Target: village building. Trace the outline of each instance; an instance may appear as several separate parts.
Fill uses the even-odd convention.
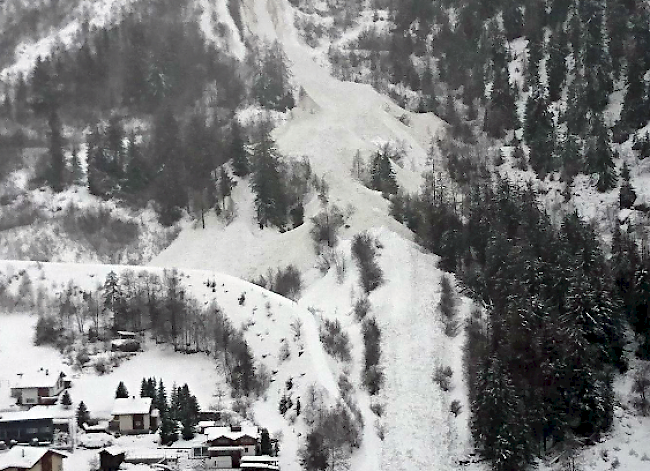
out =
[[[9,450],[0,454],[0,471],[62,471],[63,467],[63,459],[68,456],[60,451],[43,448],[16,446]]]
[[[74,430],[74,415],[72,411],[58,409],[46,406],[36,406],[28,410],[18,411],[0,412],[0,440],[8,445],[12,443],[23,444],[44,444],[51,445],[57,448],[68,449],[72,447]]]
[[[148,433],[157,429],[158,425],[158,411],[152,407],[152,398],[132,396],[128,398],[116,398],[112,412],[113,419],[109,423],[110,430],[126,434],[137,434]]]
[[[55,373],[43,368],[34,372],[20,373],[15,384],[11,389],[11,396],[17,399],[17,404],[24,405],[51,405],[57,402],[59,394],[66,388],[70,386],[70,382],[65,379],[66,375],[62,372]]]
[[[255,427],[232,426],[205,428],[206,442],[204,446],[194,447],[191,454],[195,458],[201,458],[205,460],[207,467],[212,468],[230,469],[231,468],[240,468],[242,458],[246,456],[255,456],[257,450],[259,438],[259,429]]]
[[[126,331],[117,331],[118,338],[111,341],[111,351],[116,352],[134,352],[141,351],[141,342],[139,334],[134,332]]]

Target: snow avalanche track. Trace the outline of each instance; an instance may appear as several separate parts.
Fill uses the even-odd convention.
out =
[[[383,245],[380,259],[387,283],[371,295],[372,311],[382,329],[382,365],[387,379],[379,398],[372,399],[363,390],[360,379],[363,362],[363,341],[360,328],[351,315],[353,299],[359,292],[356,270],[349,270],[343,283],[336,283],[331,272],[323,279],[314,268],[315,257],[309,236],[309,223],[282,234],[270,229],[259,230],[254,221],[253,196],[245,180],[239,182],[234,195],[238,217],[228,227],[211,219],[206,229],[185,229],[176,242],[153,261],[154,265],[217,270],[246,278],[293,262],[306,275],[307,289],[299,305],[317,308],[325,318],[338,318],[350,334],[354,359],[350,377],[358,390],[357,397],[365,422],[363,444],[350,463],[352,471],[453,469],[455,460],[468,451],[467,413],[466,396],[462,378],[461,347],[464,335],[449,340],[442,332],[436,312],[441,272],[436,267],[436,257],[422,253],[411,240],[412,234],[388,215],[388,203],[380,194],[364,187],[350,176],[354,154],[359,150],[365,159],[383,143],[388,142],[402,146],[406,155],[400,168],[395,168],[399,186],[410,192],[418,191],[426,160],[426,152],[432,137],[442,130],[444,123],[433,114],[417,114],[406,111],[368,85],[336,80],[330,74],[326,59],[301,41],[294,27],[293,10],[286,0],[241,0],[244,35],[281,43],[288,58],[295,86],[303,88],[308,99],[298,101],[288,120],[273,131],[280,153],[290,158],[308,157],[316,174],[325,177],[329,186],[330,203],[355,210],[347,222],[350,226],[340,234],[349,255],[349,240],[359,231],[370,230]],[[454,390],[443,394],[431,380],[435,366],[452,366]],[[381,419],[385,432],[384,442],[379,440],[375,427],[376,418],[369,409],[370,403],[380,401],[386,411]],[[454,399],[462,401],[464,411],[456,420],[449,415],[449,403]],[[319,211],[318,201],[313,201],[306,206],[306,220]],[[465,300],[460,315],[465,315],[469,306]]]
[[[384,226],[410,239],[410,233],[388,215],[388,203],[379,193],[365,188],[350,176],[354,154],[359,150],[365,159],[385,141],[403,146],[406,152],[402,167],[395,170],[401,187],[410,192],[418,191],[430,141],[445,125],[436,115],[408,113],[368,85],[336,80],[329,73],[329,67],[319,53],[306,46],[298,37],[293,25],[293,10],[286,0],[242,0],[242,15],[246,36],[256,36],[266,41],[280,40],[288,57],[295,87],[302,87],[311,101],[309,106],[299,102],[287,121],[275,130],[274,136],[281,153],[290,158],[308,157],[316,174],[325,177],[330,188],[330,201],[343,209],[350,207],[355,210],[349,221],[351,234],[374,227]],[[233,197],[239,217],[226,231],[221,224],[210,221],[205,230],[187,227],[178,240],[150,263],[155,266],[172,266],[178,262],[184,268],[211,269],[246,278],[293,262],[303,269],[313,266],[315,260],[307,228],[303,227],[281,234],[271,229],[260,230],[253,221],[252,196],[247,188],[239,188]],[[319,211],[316,202],[306,207],[306,219]],[[408,117],[408,126],[399,121],[402,116]],[[248,182],[244,179],[239,184],[248,187]],[[289,254],[287,247],[298,250]]]

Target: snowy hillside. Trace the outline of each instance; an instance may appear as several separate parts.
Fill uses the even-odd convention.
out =
[[[450,340],[444,336],[437,313],[441,272],[436,267],[436,257],[424,254],[411,240],[412,234],[388,215],[388,202],[377,192],[368,189],[351,176],[354,156],[358,150],[365,159],[385,142],[405,150],[405,158],[395,169],[400,186],[411,193],[419,189],[431,139],[444,130],[444,123],[433,114],[417,114],[406,111],[368,85],[340,81],[331,77],[325,58],[302,42],[293,26],[293,8],[284,0],[259,1],[246,0],[241,3],[246,33],[270,41],[279,40],[288,56],[295,86],[304,88],[304,93],[286,121],[273,132],[281,154],[297,159],[307,156],[316,174],[325,178],[329,186],[329,202],[347,211],[346,226],[341,231],[341,251],[350,267],[349,242],[356,233],[371,229],[381,245],[380,263],[387,283],[370,296],[371,310],[382,330],[382,366],[386,376],[385,387],[377,398],[371,398],[360,385],[363,345],[360,324],[354,320],[353,303],[362,295],[355,270],[347,269],[344,280],[338,280],[334,268],[322,279],[315,267],[316,260],[309,235],[310,223],[284,233],[257,227],[252,214],[252,195],[246,181],[239,182],[233,195],[237,205],[237,218],[227,227],[208,221],[206,229],[184,229],[174,243],[151,262],[154,266],[207,267],[247,278],[292,263],[302,269],[308,286],[299,302],[300,306],[316,308],[327,319],[338,319],[351,336],[353,355],[350,378],[355,385],[365,424],[362,447],[352,457],[351,470],[394,469],[453,469],[469,452],[468,416],[461,365],[463,336]],[[450,394],[443,393],[431,379],[436,366],[452,366],[454,388]],[[462,401],[464,411],[456,419],[448,410],[453,398]],[[306,207],[306,217],[315,215],[321,207],[315,198]],[[372,403],[381,404],[385,414],[379,419],[369,410]],[[464,300],[461,317],[467,315],[469,304]]]
[[[338,397],[338,388],[318,336],[318,319],[308,311],[297,306],[293,302],[238,279],[208,271],[184,270],[181,275],[184,289],[206,304],[215,300],[235,327],[244,326],[246,339],[253,351],[257,367],[264,367],[271,375],[271,382],[265,397],[253,407],[254,419],[273,433],[281,432],[285,438],[281,460],[283,469],[297,470],[297,436],[289,422],[277,413],[280,396],[287,394],[286,383],[291,380],[290,396],[306,398],[308,389],[313,385],[323,393],[324,404],[333,403]],[[74,385],[70,392],[74,402],[84,400],[91,412],[99,417],[109,417],[118,381],[124,381],[129,390],[138,393],[142,377],[155,376],[163,379],[167,386],[187,383],[204,409],[222,407],[227,409],[231,400],[227,384],[217,362],[202,354],[186,355],[173,352],[169,346],[158,346],[149,341],[144,353],[139,354],[104,375],[86,371],[74,372],[66,364],[66,359],[50,348],[32,346],[33,329],[29,328],[35,324],[36,316],[7,315],[0,328],[1,356],[3,364],[0,390],[5,407],[9,399],[7,386],[17,374],[27,367],[69,371]],[[10,291],[17,290],[24,276],[31,278],[35,291],[41,285],[55,295],[71,282],[79,289],[92,290],[112,270],[119,273],[130,267],[123,266],[37,263],[33,262],[3,262],[0,269]],[[291,325],[299,320],[301,324],[301,337],[296,337]],[[288,346],[289,356],[282,357],[283,343]],[[210,288],[204,283],[208,280],[215,281],[215,288]],[[239,300],[243,293],[246,299],[242,305]],[[163,270],[148,269],[152,274]],[[20,360],[15,356],[20,351]]]

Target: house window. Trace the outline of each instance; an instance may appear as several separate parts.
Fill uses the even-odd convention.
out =
[[[208,448],[206,447],[197,447],[193,448],[193,457],[196,458],[200,458],[209,456],[208,452]]]

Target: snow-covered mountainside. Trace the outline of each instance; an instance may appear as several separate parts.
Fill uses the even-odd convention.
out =
[[[368,189],[352,177],[353,158],[358,150],[365,158],[386,142],[405,150],[405,158],[396,172],[400,186],[411,193],[419,189],[431,139],[444,130],[444,122],[432,114],[417,114],[406,111],[368,85],[341,81],[331,77],[325,57],[304,44],[294,26],[294,10],[286,0],[245,0],[241,4],[246,35],[280,42],[288,58],[293,82],[304,90],[295,108],[273,134],[282,155],[297,159],[307,156],[316,174],[324,177],[329,185],[329,202],[350,212],[341,235],[341,248],[350,266],[349,241],[358,232],[371,229],[382,246],[380,259],[387,283],[370,296],[372,312],[382,329],[382,365],[387,384],[378,398],[385,411],[383,418],[376,418],[369,410],[371,399],[360,386],[363,344],[359,323],[354,321],[352,306],[361,295],[355,271],[348,269],[344,281],[338,284],[334,268],[322,279],[315,267],[316,260],[309,235],[309,223],[286,233],[257,228],[252,210],[252,193],[241,182],[234,190],[239,212],[234,222],[226,227],[210,222],[205,229],[187,229],[164,251],[151,262],[155,266],[205,267],[248,278],[291,263],[307,273],[308,287],[298,304],[317,308],[325,318],[338,319],[348,329],[354,349],[352,376],[365,420],[364,440],[360,450],[354,454],[351,469],[451,469],[469,453],[468,415],[462,376],[462,335],[452,340],[445,338],[437,312],[441,272],[436,267],[436,257],[423,253],[411,240],[412,234],[388,215],[388,202],[379,193]],[[442,392],[431,379],[436,366],[451,366],[454,372],[454,391],[450,396]],[[448,411],[452,399],[460,399],[465,411],[456,418]],[[314,216],[321,207],[315,198],[306,207],[306,217]],[[466,300],[460,317],[467,315],[469,307]],[[382,431],[383,441],[379,440],[374,422]]]
[[[133,151],[128,165],[113,170],[110,143],[95,154],[105,159],[104,177],[115,171],[104,195],[92,196],[88,159],[94,116],[70,125],[69,137],[83,135],[80,153],[83,177],[57,192],[45,186],[34,188],[25,169],[14,171],[2,190],[0,258],[28,260],[0,260],[0,296],[10,310],[41,311],[34,298],[48,296],[53,316],[66,317],[65,294],[73,291],[77,300],[95,299],[110,304],[104,282],[111,272],[164,277],[174,269],[179,273],[181,302],[186,294],[193,316],[210,315],[209,306],[217,306],[250,347],[257,372],[269,380],[266,390],[256,399],[237,397],[227,378],[233,367],[216,352],[204,351],[174,351],[175,333],[158,345],[158,333],[148,332],[143,352],[124,358],[105,351],[109,343],[81,340],[62,352],[32,344],[38,316],[34,312],[0,315],[0,409],[10,407],[9,384],[27,365],[67,371],[72,378],[71,395],[75,405],[82,399],[96,418],[109,418],[116,385],[122,380],[130,391],[138,391],[142,377],[156,376],[168,387],[187,383],[203,409],[238,409],[239,416],[268,429],[280,442],[280,468],[284,471],[304,470],[304,450],[320,419],[333,435],[360,431],[359,440],[339,447],[327,457],[332,471],[485,470],[472,440],[465,322],[489,309],[456,293],[457,335],[446,334],[441,305],[446,281],[460,294],[462,282],[440,268],[440,257],[424,250],[421,232],[395,220],[387,196],[368,188],[353,170],[359,159],[366,162],[381,148],[399,151],[391,166],[401,193],[418,194],[434,166],[440,185],[453,196],[453,213],[463,225],[472,182],[465,184],[461,210],[457,210],[455,190],[462,186],[443,160],[437,139],[449,138],[458,128],[416,104],[423,96],[401,85],[371,86],[362,72],[345,82],[332,63],[333,48],[352,47],[372,28],[388,35],[392,2],[370,2],[291,0],[191,0],[178,23],[196,23],[198,43],[215,46],[196,56],[223,55],[234,64],[221,78],[241,78],[240,87],[250,87],[262,57],[260,43],[276,43],[286,58],[297,103],[287,111],[268,111],[245,91],[230,104],[216,78],[226,62],[197,63],[197,70],[213,68],[208,82],[184,89],[166,103],[170,110],[189,95],[192,101],[177,116],[152,111],[182,72],[152,63],[128,62],[151,70],[134,73],[152,92],[141,102],[125,94],[116,106],[113,95],[127,88],[118,73],[106,81],[111,88],[99,102],[117,116],[125,107],[124,152]],[[567,184],[557,169],[541,177],[515,157],[523,130],[507,128],[501,138],[487,139],[475,121],[468,132],[486,168],[523,187],[530,181],[556,227],[572,211],[595,222],[608,243],[615,220],[645,232],[647,209],[619,209],[619,188],[597,191],[592,177],[580,173]],[[256,134],[255,123],[269,117],[273,123],[272,140],[284,162],[308,162],[315,191],[307,191],[300,223],[280,229],[259,222],[254,175],[232,176],[233,187],[222,192],[218,169],[238,175],[226,154],[233,122],[240,122],[249,134]],[[14,85],[42,59],[63,49],[80,49],[79,38],[90,30],[120,23],[130,13],[147,11],[147,2],[135,0],[44,1],[53,8],[52,20],[6,44],[14,53],[0,52],[0,80]],[[570,452],[557,447],[539,466],[543,470],[565,469],[577,463],[587,469],[645,469],[648,420],[634,416],[629,398],[632,375],[642,364],[632,359],[630,373],[616,377],[613,428],[593,447]],[[194,188],[191,176],[180,190],[186,201],[173,208],[185,216],[165,227],[156,218],[168,189],[202,164],[193,161],[174,174],[174,158],[162,161],[168,142],[192,144],[192,115],[198,108],[221,142],[203,141],[183,155],[208,154],[218,168],[210,168],[207,186]],[[529,59],[527,40],[517,37],[507,43],[511,86],[516,87],[518,119],[525,119],[526,100],[532,95],[523,72]],[[638,162],[632,138],[615,146],[618,163],[633,162],[631,180],[641,207],[649,202],[647,164]],[[252,284],[290,265],[298,269],[302,283],[291,300]],[[317,215],[339,208],[343,220],[331,246],[318,255],[313,238]],[[36,111],[30,124],[7,118],[6,136],[25,132],[43,154],[56,126],[47,131]],[[129,192],[128,171],[139,150],[150,162],[149,189]],[[6,33],[30,15],[38,2],[8,1],[0,7],[0,14],[14,15],[16,23],[0,18],[0,30]],[[307,40],[306,24],[337,29],[328,9],[344,12],[361,16],[346,29]],[[364,269],[356,244],[364,233],[381,281],[364,290]],[[105,374],[78,367],[75,348],[114,364]],[[94,452],[78,450],[65,464],[65,471],[88,471]],[[610,98],[606,119],[612,122],[619,114],[623,91],[619,86]],[[447,106],[467,117],[470,109],[449,91]],[[379,339],[378,364],[368,365],[373,332]],[[481,271],[470,252],[459,276]],[[135,13],[127,33],[149,35]],[[88,58],[103,48],[101,36],[86,42]],[[108,115],[101,117],[95,132],[109,137]],[[156,448],[156,438],[133,439],[142,448]],[[343,411],[346,421],[323,420],[331,410]],[[387,95],[400,86],[403,107]],[[114,55],[123,45],[119,33],[112,37]],[[168,123],[177,142],[159,131]],[[203,212],[210,184],[214,202]],[[134,211],[120,198],[126,195],[136,201]],[[370,391],[369,371],[376,374],[376,389]],[[452,24],[458,18],[440,6]],[[247,155],[253,158],[256,143],[250,142]],[[558,121],[563,102],[552,109]],[[190,447],[194,442],[180,441],[176,448]],[[492,223],[480,220],[481,231]],[[640,139],[648,127],[634,132]],[[162,283],[157,294],[169,289]]]
[[[267,427],[273,433],[283,437],[282,469],[298,470],[297,448],[299,444],[296,430],[305,429],[290,424],[278,411],[279,398],[286,394],[305,403],[311,386],[322,392],[323,406],[336,402],[339,396],[336,380],[327,357],[319,341],[318,318],[306,309],[280,296],[233,277],[205,270],[184,270],[180,273],[181,285],[188,296],[194,296],[202,305],[215,301],[236,328],[245,326],[245,337],[252,350],[257,368],[264,368],[271,376],[271,383],[263,398],[253,405],[251,417],[261,426]],[[43,367],[52,371],[62,370],[71,376],[73,384],[70,393],[75,405],[82,400],[97,418],[109,418],[117,385],[122,380],[130,391],[138,392],[142,378],[153,376],[162,379],[167,387],[187,383],[195,393],[202,409],[229,409],[232,401],[222,365],[203,353],[188,355],[173,352],[170,346],[158,346],[152,342],[146,343],[145,352],[101,375],[87,369],[81,372],[72,369],[71,362],[50,347],[32,347],[33,329],[38,316],[14,314],[4,317],[0,333],[0,356],[3,362],[0,406],[9,406],[9,387],[18,373],[24,373],[26,369]],[[25,277],[31,279],[33,294],[42,289],[57,297],[72,283],[76,290],[92,291],[112,271],[119,274],[127,270],[162,275],[162,269],[108,265],[63,264],[11,261],[0,264],[3,286],[16,295]],[[301,323],[300,336],[296,336],[291,325],[297,321]],[[281,355],[285,343],[289,352],[286,358]],[[290,379],[292,385],[289,393],[285,386]],[[206,281],[212,281],[215,288],[208,287]],[[239,301],[244,294],[245,302]]]

